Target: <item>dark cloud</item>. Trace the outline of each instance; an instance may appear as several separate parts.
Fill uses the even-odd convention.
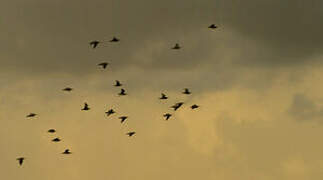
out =
[[[270,1],[264,0],[254,0],[246,2],[244,1],[228,0],[230,1],[223,1],[220,9],[223,16],[223,22],[244,35],[257,40],[269,44],[278,57],[267,63],[288,64],[293,64],[299,62],[305,62],[309,60],[305,58],[313,54],[321,53],[321,48],[323,45],[323,37],[321,33],[323,29],[323,24],[321,20],[323,16],[323,12],[321,10],[323,6],[323,2],[316,0],[312,1],[296,0],[297,1],[291,0],[284,1],[274,0]]]
[[[212,64],[216,57],[221,62],[222,56],[211,56],[219,47],[225,45],[226,55],[231,51],[241,53],[241,58],[234,60],[243,65],[263,65],[268,66],[300,63],[308,61],[309,56],[320,53],[320,48],[323,44],[321,33],[323,27],[321,19],[323,13],[319,10],[321,6],[320,2],[306,1],[250,1],[246,2],[229,0],[230,1],[187,1],[183,3],[171,1],[150,1],[146,0],[134,1],[62,1],[40,1],[36,0],[26,2],[17,0],[8,2],[8,6],[2,8],[2,31],[0,38],[3,42],[0,46],[3,50],[2,59],[2,69],[9,71],[20,71],[27,74],[51,72],[56,73],[61,72],[83,74],[94,73],[94,64],[103,60],[112,61],[117,67],[136,66],[140,68],[155,69],[186,68],[193,69],[200,64]],[[88,42],[93,39],[109,39],[115,35],[121,38],[120,44],[106,44],[94,51],[88,48]],[[212,23],[220,24],[220,29],[214,34],[205,28]],[[169,50],[177,42],[183,45],[183,49],[179,53]],[[232,34],[224,34],[227,32],[235,32]]]
[[[318,106],[315,102],[305,95],[303,94],[297,94],[293,96],[293,101],[289,110],[289,113],[297,120],[306,122],[307,121],[316,121],[320,122],[322,121],[323,113],[323,109]]]

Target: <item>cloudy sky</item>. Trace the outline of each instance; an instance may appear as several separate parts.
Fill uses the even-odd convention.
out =
[[[302,180],[306,179],[319,180],[323,179],[323,144],[321,140],[323,136],[323,61],[323,20],[323,2],[318,0],[202,0],[198,1],[150,0],[27,0],[5,0],[0,7],[0,124],[0,178],[11,180],[68,180],[107,179],[124,180],[128,179],[139,180],[147,179],[162,180],[196,179],[215,180]],[[96,49],[91,49],[88,43],[92,40],[110,40],[115,35],[122,40],[118,43],[103,43]],[[129,94],[125,97],[118,97],[119,88],[112,86],[116,79],[121,81]],[[183,107],[174,112],[169,107],[180,100],[184,102]],[[108,118],[103,112],[113,107],[118,113]],[[111,63],[104,71],[95,65],[104,61]],[[162,114],[168,112],[174,113],[169,122],[163,119]],[[27,158],[21,168],[15,159],[22,156]],[[193,93],[188,96],[181,94],[182,88],[190,88]],[[159,101],[161,91],[171,97],[166,101]],[[91,110],[87,112],[81,111],[84,101],[90,105]],[[130,116],[124,125],[117,118],[122,115]],[[178,42],[183,48],[177,51],[169,49]],[[68,94],[60,90],[68,86],[75,90]],[[220,27],[214,31],[206,28],[213,23]],[[30,119],[25,118],[31,112],[38,113],[37,117]],[[125,135],[129,131],[137,131],[136,135],[130,138]],[[193,111],[188,107],[197,103],[201,108]],[[61,154],[68,147],[73,154],[65,156]],[[51,138],[60,137],[62,142],[52,143]],[[52,127],[58,132],[53,135],[46,132]]]

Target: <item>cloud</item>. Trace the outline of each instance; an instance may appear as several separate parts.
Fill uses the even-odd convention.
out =
[[[292,103],[289,109],[289,112],[293,118],[294,117],[297,120],[305,122],[308,121],[315,121],[320,122],[323,116],[323,109],[318,106],[315,102],[305,95],[303,94],[298,94],[294,95]]]
[[[1,56],[3,71],[14,71],[28,75],[50,73],[61,73],[89,75],[95,72],[95,65],[101,61],[111,61],[113,66],[120,70],[128,66],[154,70],[183,69],[194,69],[204,64],[209,65],[217,61],[227,61],[227,57],[232,53],[238,55],[231,61],[240,66],[259,66],[263,68],[298,65],[310,62],[316,58],[310,58],[319,54],[323,41],[320,35],[323,27],[321,20],[322,13],[319,8],[319,1],[263,1],[215,1],[205,0],[197,2],[189,1],[182,3],[171,1],[152,2],[147,0],[142,0],[134,2],[122,1],[105,1],[97,0],[90,3],[85,1],[71,1],[67,2],[59,1],[52,2],[35,0],[28,3],[16,0],[9,2],[7,8],[1,8],[3,14],[3,33],[0,38],[4,42],[0,46],[4,52]],[[122,39],[118,45],[108,43],[94,51],[88,47],[88,41],[95,39],[109,39],[116,35]],[[214,33],[205,28],[212,23],[220,24],[220,28]],[[169,49],[177,42],[183,45],[183,49],[178,53]]]

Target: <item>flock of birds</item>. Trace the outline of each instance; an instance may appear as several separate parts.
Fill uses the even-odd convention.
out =
[[[94,40],[94,41],[89,42],[89,45],[94,49],[98,47],[100,43],[101,44],[105,42],[103,41]],[[176,111],[185,103],[183,102],[179,102],[175,104],[170,107],[175,111]],[[109,64],[108,62],[103,62],[98,64],[96,64],[104,69],[106,69]],[[106,116],[109,116],[117,112],[113,109],[109,109],[109,110],[105,112]],[[121,88],[119,93],[118,94],[119,96],[123,96],[127,95],[126,90],[122,88]],[[26,158],[24,157],[20,157],[16,159],[19,163],[20,167],[21,166]],[[89,111],[90,109],[89,105],[85,102],[83,108],[80,110],[85,111]],[[166,113],[162,115],[164,116],[165,120],[169,120],[171,118],[172,114],[170,113]],[[128,119],[128,116],[121,116],[117,118],[120,119],[120,122],[123,123]],[[167,94],[161,93],[160,100],[167,100],[168,98]],[[191,94],[191,91],[187,88],[186,87],[182,93],[182,94],[189,95]],[[181,49],[181,46],[177,43],[170,49],[177,50]],[[116,80],[114,86],[116,87],[120,87],[124,85],[118,80]],[[116,37],[114,37],[108,42],[112,42],[115,43],[120,41],[120,39]],[[131,137],[137,133],[135,131],[131,131],[126,133],[127,136]],[[215,24],[211,24],[208,28],[213,30],[219,28]],[[30,113],[26,116],[28,118],[32,118],[38,115],[35,113]],[[66,149],[61,153],[66,155],[68,154],[72,154],[72,152],[68,149]],[[193,110],[199,108],[199,105],[195,104],[194,104],[189,107]],[[65,87],[67,88],[62,89],[63,91],[70,92],[74,89],[70,87]],[[61,139],[57,137],[53,139],[52,138],[52,142],[59,142],[62,140]],[[51,133],[56,133],[56,129],[50,129],[46,132]]]

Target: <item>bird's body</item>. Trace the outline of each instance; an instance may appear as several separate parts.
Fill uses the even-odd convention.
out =
[[[169,113],[167,113],[163,115],[166,119],[164,120],[167,120],[173,115]]]
[[[119,42],[121,40],[119,39],[115,37],[114,37],[109,41],[112,42]]]
[[[54,129],[50,129],[49,128],[48,133],[55,133],[57,131]]]
[[[61,90],[69,92],[73,90],[72,88],[68,87],[65,88]]]
[[[121,124],[122,123],[129,117],[126,116],[122,116],[118,118],[121,120]]]
[[[174,47],[171,49],[177,50],[181,49],[181,47],[177,42]]]
[[[174,105],[170,107],[174,109],[174,111],[175,111],[181,107],[184,103],[182,102],[178,102],[180,103],[177,103]]]
[[[121,89],[120,93],[118,94],[121,96],[127,95],[124,89]]]
[[[28,118],[34,117],[38,114],[33,113],[31,113],[26,116]]]
[[[68,149],[67,149],[61,154],[71,154],[70,150]]]
[[[86,110],[90,110],[89,105],[86,103],[84,103],[84,107],[80,110],[88,111]]]
[[[104,69],[106,69],[106,68],[109,63],[107,62],[101,62],[103,63],[99,63],[98,66],[100,66]]]
[[[131,131],[133,132],[129,132],[125,134],[128,135],[130,137],[134,135],[135,134],[137,133],[135,132]]]
[[[191,109],[195,109],[200,107],[199,106],[195,104],[191,106]]]
[[[108,110],[107,112],[105,112],[107,116],[109,116],[115,113],[117,113],[112,109]]]
[[[187,95],[191,94],[190,90],[187,88],[186,87],[182,93]]]
[[[119,87],[123,85],[119,82],[121,81],[116,80],[115,83],[115,85],[113,86]]]
[[[25,159],[24,157],[20,157],[16,159],[19,163],[20,167],[22,165]]]
[[[95,49],[101,42],[97,40],[93,40],[95,41],[92,41],[89,43],[92,48]]]
[[[51,140],[54,142],[60,142],[62,140],[59,138],[55,138]]]
[[[214,24],[212,24],[207,28],[214,29],[218,28],[219,27]]]
[[[161,97],[158,99],[160,99],[164,100],[169,98],[163,93],[161,93]]]

